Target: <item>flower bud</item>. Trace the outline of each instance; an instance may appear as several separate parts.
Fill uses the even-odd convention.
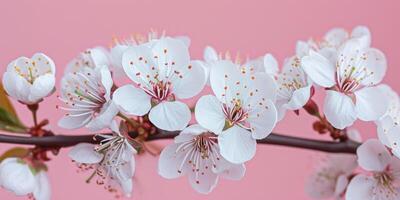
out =
[[[55,65],[51,58],[41,53],[36,53],[30,58],[24,57],[20,57],[13,61],[9,64],[6,71],[3,76],[3,82],[4,88],[8,95],[21,102],[29,105],[37,103],[45,97],[50,95],[54,91],[55,81]]]
[[[26,195],[33,192],[36,186],[36,182],[35,177],[32,172],[28,165],[21,160],[17,158],[7,158],[1,162],[0,167],[0,183],[2,187],[18,195]]]

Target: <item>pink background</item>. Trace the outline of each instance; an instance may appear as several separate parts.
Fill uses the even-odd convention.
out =
[[[297,1],[282,0],[278,1],[248,0],[244,1],[222,0],[178,1],[133,0],[116,1],[83,0],[57,1],[6,0],[1,2],[0,11],[0,71],[3,72],[10,61],[21,55],[31,56],[34,52],[42,51],[54,59],[58,68],[57,77],[60,78],[67,62],[81,51],[97,45],[109,46],[113,35],[123,37],[135,33],[147,33],[150,29],[165,30],[172,35],[188,35],[192,40],[191,50],[193,58],[201,58],[204,45],[212,45],[220,51],[240,52],[242,56],[258,56],[268,52],[273,53],[280,61],[293,54],[296,40],[322,36],[328,29],[339,26],[349,29],[358,24],[368,25],[373,34],[373,45],[386,53],[389,66],[388,73],[384,81],[392,86],[395,90],[400,91],[399,77],[400,71],[400,11],[400,4],[396,1],[350,1],[346,0],[334,1],[323,0]],[[200,195],[191,189],[185,178],[177,180],[164,180],[157,173],[157,158],[147,155],[137,158],[137,172],[134,179],[134,199],[292,199],[309,199],[304,192],[304,182],[312,167],[318,154],[311,151],[282,147],[259,145],[256,157],[247,164],[247,172],[242,181],[236,182],[222,180],[217,188],[208,196]],[[84,184],[86,175],[76,173],[76,168],[66,155],[68,149],[63,149],[60,155],[56,157],[49,163],[53,194],[53,199],[59,200],[82,199],[114,199],[111,195],[95,184]],[[290,113],[285,120],[275,129],[279,132],[305,137],[315,138],[319,136],[311,130],[312,118],[304,115],[300,118]],[[55,109],[58,100],[54,96],[45,100],[39,113],[40,118],[50,118],[54,130],[61,134],[74,134],[85,133],[84,130],[71,133],[55,126],[62,113]],[[376,135],[374,125],[358,122],[356,126],[360,129],[365,138]],[[25,107],[18,106],[19,115],[28,115],[22,119],[28,124],[32,122]],[[4,190],[0,190],[0,199],[21,199]],[[0,144],[0,150],[5,150],[8,145]],[[165,145],[168,141],[157,144]]]

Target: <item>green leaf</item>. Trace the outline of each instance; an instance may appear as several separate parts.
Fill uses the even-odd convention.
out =
[[[3,153],[0,157],[0,161],[1,163],[4,159],[12,157],[22,158],[28,155],[29,154],[29,150],[25,148],[19,147],[16,147],[12,148]]]
[[[0,84],[0,129],[7,131],[14,132],[24,132],[26,127],[21,122],[17,115],[15,110],[7,96],[5,92],[1,83]]]

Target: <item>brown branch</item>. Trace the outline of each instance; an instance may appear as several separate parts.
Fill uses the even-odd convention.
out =
[[[320,140],[308,139],[272,133],[266,138],[258,141],[259,144],[268,144],[292,147],[306,149],[314,150],[333,153],[356,153],[356,149],[361,144],[349,140],[342,142],[324,141]],[[30,137],[0,134],[0,143],[22,144],[27,145],[35,145],[43,147],[60,147],[58,148],[74,146],[79,143],[95,143],[99,142],[95,140],[94,135],[84,135],[74,136],[60,135],[41,137]],[[160,130],[158,133],[159,134],[151,135],[147,138],[147,141],[151,141],[163,139],[171,139],[175,137],[178,132],[169,132]],[[136,135],[136,133],[132,133],[132,137]]]

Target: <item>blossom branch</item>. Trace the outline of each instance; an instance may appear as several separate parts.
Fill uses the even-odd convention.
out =
[[[267,138],[256,141],[260,144],[268,144],[292,147],[314,150],[333,153],[356,153],[356,149],[360,144],[354,141],[348,140],[344,142],[340,142],[326,141],[302,138],[272,133]],[[0,143],[24,144],[25,145],[35,145],[45,147],[60,147],[58,148],[74,146],[79,143],[99,143],[96,139],[95,135],[84,135],[74,136],[60,135],[41,137],[29,137],[9,135],[0,134]],[[177,136],[178,132],[170,132],[159,130],[158,133],[159,134],[151,135],[147,138],[147,141],[151,141],[163,139],[172,139]],[[135,137],[138,134],[134,132],[130,134]]]

